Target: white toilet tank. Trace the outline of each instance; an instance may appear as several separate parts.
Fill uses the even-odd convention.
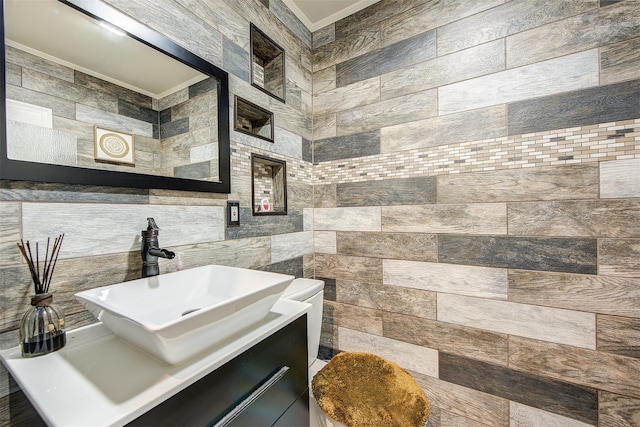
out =
[[[323,309],[323,296],[324,282],[320,280],[300,278],[293,280],[290,286],[283,293],[282,298],[305,302],[313,305],[307,315],[308,343],[308,367],[316,360],[318,354],[321,330]]]

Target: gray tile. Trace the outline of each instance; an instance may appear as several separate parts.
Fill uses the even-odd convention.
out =
[[[180,166],[174,167],[174,176],[178,178],[191,179],[204,179],[212,177],[211,166],[211,162],[206,161]]]
[[[269,10],[294,34],[308,47],[310,48],[312,44],[311,41],[311,32],[306,27],[291,11],[284,3],[282,0],[269,0]]]
[[[631,81],[591,88],[516,102],[508,105],[508,126],[510,135],[538,132],[546,130],[561,129],[591,124],[618,121],[636,118],[640,115],[640,79]]]
[[[415,233],[385,233],[363,232],[337,232],[336,241],[337,253],[341,255],[374,257],[378,258],[398,260],[429,261],[437,261],[437,239],[435,234]]]
[[[601,48],[601,85],[625,81],[635,79],[640,79],[640,37],[612,45],[605,46]]]
[[[250,62],[249,53],[226,37],[223,37],[223,59],[224,69],[228,72],[234,74],[246,82],[250,82]]]
[[[312,37],[312,48],[315,49],[320,47],[335,40],[335,24],[333,23],[313,32]]]
[[[226,228],[226,239],[241,239],[251,237],[269,236],[273,234],[277,234],[299,232],[303,231],[303,218],[302,211],[298,211],[293,209],[288,209],[287,215],[264,216],[253,216],[250,208],[241,207],[240,212],[240,227]]]
[[[357,57],[343,62],[337,63],[336,68],[336,83],[337,87],[341,87],[376,76],[434,58],[436,55],[435,31],[430,31],[383,48]]]
[[[337,184],[336,188],[337,206],[381,206],[404,205],[419,205],[436,202],[436,177],[418,177],[416,178],[390,179],[375,181],[344,183]]]
[[[314,141],[314,162],[321,162],[360,157],[370,155],[380,154],[380,130],[374,130],[372,131],[364,132],[351,135],[341,136]]]

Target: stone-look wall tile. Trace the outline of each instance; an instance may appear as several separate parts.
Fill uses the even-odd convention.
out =
[[[604,162],[600,162],[600,197],[606,198],[640,197],[640,159],[631,159],[627,160],[620,160]]]
[[[615,427],[626,426],[631,427],[640,424],[640,399],[628,397],[606,392],[600,392],[599,426],[604,427]]]
[[[21,238],[20,219],[20,205],[16,202],[0,202],[0,252],[4,254],[0,261],[0,266],[19,264],[23,260],[17,245]]]
[[[343,87],[376,76],[425,61],[436,57],[436,46],[435,31],[429,31],[395,43],[379,49],[336,64],[336,87]]]
[[[313,208],[303,208],[303,231],[313,231],[313,226],[314,222],[313,219],[313,215],[314,211]]]
[[[430,261],[437,261],[437,236],[432,234],[416,233],[383,233],[361,232],[338,232],[336,240],[337,253],[342,255],[376,257],[377,258],[391,258],[397,260]]]
[[[315,147],[315,141],[322,139],[331,138],[337,136],[336,121],[336,113],[332,114],[323,114],[325,115],[318,114],[314,114],[313,119],[313,127],[314,149]]]
[[[587,51],[518,68],[504,71],[452,84],[438,88],[438,110],[441,115],[523,100],[535,97],[552,95],[563,92],[598,86],[599,82],[599,58],[597,48]]]
[[[591,349],[596,349],[596,323],[595,314],[502,301],[497,301],[473,297],[438,293],[438,320],[445,322],[507,334],[514,335]]]
[[[337,236],[335,231],[314,231],[314,253],[337,254]]]
[[[352,14],[336,22],[335,27],[336,37],[346,37],[351,32],[359,28],[369,27],[373,26],[377,28],[377,24],[391,17],[396,15],[424,2],[426,0],[382,0],[366,8]]]
[[[436,177],[419,177],[417,178],[387,179],[378,181],[373,181],[350,183],[337,184],[336,189],[336,200],[337,206],[347,207],[352,206],[378,206],[401,205],[419,205],[436,202]]]
[[[601,84],[608,84],[635,79],[640,79],[640,37],[608,46],[601,47]]]
[[[333,42],[335,39],[335,24],[331,24],[326,26],[312,33],[312,48],[316,49],[326,44]]]
[[[605,315],[597,315],[597,350],[623,356],[632,357],[640,359],[640,315],[634,318]],[[638,299],[636,297],[636,306]]]
[[[321,115],[349,109],[375,102],[380,99],[380,77],[375,77],[370,79],[356,82],[347,86],[339,87],[335,89],[323,91],[313,96],[313,111],[314,115]]]
[[[487,108],[436,117],[398,125],[381,128],[381,153],[393,153],[400,151],[444,145],[451,141],[471,141],[481,139],[501,137],[506,135],[505,121],[507,112],[505,106],[496,106]],[[447,135],[447,138],[442,138],[442,135]]]
[[[314,162],[321,162],[361,157],[366,156],[375,155],[380,153],[380,130],[373,130],[371,131],[319,140],[314,141]]]
[[[309,254],[313,252],[313,232],[309,231],[304,232],[272,235],[271,238],[271,263],[276,263]]]
[[[380,36],[378,27],[362,27],[349,33],[347,37],[342,37],[336,34],[335,41],[323,45],[313,50],[312,57],[313,70],[314,72],[325,68],[371,52],[378,48]]]
[[[606,8],[600,8],[543,26],[538,27],[507,37],[507,64],[508,68],[529,64],[549,58],[556,57],[633,38],[638,36],[637,29],[640,24],[640,11],[632,1],[620,3]],[[584,3],[587,7],[591,6],[588,2],[571,2],[577,5]]]
[[[440,235],[438,251],[439,262],[457,264],[545,271],[552,271],[588,274],[596,274],[598,269],[597,261],[597,239],[577,238],[532,238],[524,237]]]
[[[382,231],[468,234],[479,235],[485,234],[498,235],[507,233],[507,213],[506,204],[499,203],[458,204],[444,205],[445,204],[410,206],[382,206]]]
[[[139,250],[139,238],[141,230],[146,229],[146,218],[153,217],[162,230],[160,240],[163,247],[168,247],[193,243],[224,240],[224,209],[220,207],[209,207],[120,205],[35,203],[23,203],[22,207],[24,238],[34,241],[38,241],[64,233],[65,237],[64,244],[60,254],[60,258],[68,258]]]
[[[303,231],[303,216],[301,210],[288,209],[287,215],[261,216],[253,216],[252,211],[250,207],[244,207],[241,203],[240,214],[240,227],[232,227],[226,229],[226,239],[236,239],[261,236],[269,236],[275,234],[294,233]]]
[[[311,41],[311,33],[293,12],[288,8],[282,0],[269,0],[269,10],[294,34],[307,46],[310,48],[312,44]]]
[[[312,92],[313,96],[329,91],[336,89],[336,74],[335,66],[331,66],[318,71],[313,74],[313,88]]]
[[[508,204],[509,235],[544,236],[608,237],[640,237],[640,200],[595,200],[591,201],[572,201],[521,203],[512,203]]]
[[[507,399],[594,425],[597,425],[598,405],[597,391],[525,372],[521,372],[501,366],[493,365],[464,357],[441,352],[439,361],[440,379]]]
[[[365,283],[340,279],[336,281],[336,298],[337,302],[363,307],[371,308],[388,312],[394,312],[416,317],[436,320],[436,293],[417,289],[412,289],[399,286],[388,286],[372,283]]]
[[[339,112],[337,116],[337,135],[343,135],[366,131],[432,117],[437,116],[438,112],[437,99],[437,92],[434,88],[420,92],[400,96],[396,98],[369,104],[345,111]]]
[[[526,304],[530,304],[596,313],[608,314],[616,316],[627,316],[640,318],[640,279],[612,277],[600,275],[585,275],[554,273],[547,273],[519,270],[509,270],[509,287],[508,291],[509,301]]]
[[[485,11],[457,21],[438,29],[438,55],[449,53],[462,49],[514,34],[574,15],[597,7],[597,0],[577,1],[567,1],[551,4],[543,0],[533,1],[506,1],[503,5],[491,8]]]
[[[153,125],[149,123],[135,119],[129,118],[118,114],[105,111],[101,109],[88,106],[81,104],[76,104],[75,119],[80,122],[87,123],[94,123],[109,128],[118,129],[118,130],[148,137],[153,137]]]
[[[333,322],[334,327],[342,327],[380,336],[382,335],[382,320],[381,313],[375,310],[329,301],[325,301],[324,304],[332,308],[333,314]],[[338,346],[333,348],[341,349],[338,337]]]
[[[327,184],[325,185],[314,185],[314,199],[313,208],[332,208],[337,207],[336,184]]]
[[[455,265],[386,259],[383,262],[383,284],[388,285],[420,289],[446,293],[505,300],[507,299],[507,270],[492,268]]]
[[[494,0],[479,2],[468,0],[460,1],[443,4],[431,2],[420,2],[417,6],[402,13],[400,13],[386,20],[381,23],[381,44],[385,46],[403,40],[407,38],[461,19],[466,17],[494,7],[503,3],[503,0]]]
[[[417,92],[476,77],[505,70],[505,57],[504,40],[499,40],[449,55],[442,56],[388,73],[381,76],[381,99],[386,99]]]
[[[549,377],[588,387],[636,398],[640,398],[640,386],[637,380],[637,374],[640,370],[640,359],[631,358],[580,348],[511,336],[509,340],[509,366],[515,369]]]
[[[6,98],[23,102],[52,110],[55,116],[70,119],[75,119],[75,103],[71,101],[66,100],[56,97],[36,92],[7,84],[6,91]]]
[[[598,270],[599,274],[622,277],[631,277],[640,278],[640,239],[601,239],[599,242],[599,247]]]
[[[345,208],[319,208],[315,210],[314,217],[314,230],[321,231],[362,231],[381,232],[381,212],[380,207],[347,207]]]
[[[258,270],[267,271],[282,274],[290,275],[298,278],[305,277],[303,261],[303,257],[299,257],[259,267]]]
[[[1,180],[0,185],[0,200],[11,201],[57,202],[98,203],[123,204],[150,204],[149,189],[132,189],[100,186],[87,186],[21,181],[11,181]],[[200,193],[188,193],[195,195]],[[213,193],[205,193],[210,195]]]
[[[225,37],[223,37],[223,63],[225,70],[236,75],[243,80],[250,82],[250,62],[249,53],[244,49],[232,41]]]
[[[633,119],[638,117],[637,99],[640,95],[640,79],[625,82],[591,88],[515,102],[508,105],[508,125],[509,135],[523,134],[548,130],[568,128],[577,126]]]
[[[338,328],[340,349],[344,351],[363,352],[372,353],[396,363],[404,369],[438,378],[438,351],[424,347],[375,335],[368,334],[341,327]]]
[[[458,354],[500,365],[506,365],[508,350],[507,335],[492,332],[474,327],[467,327],[395,313],[385,313],[383,315],[383,336],[449,353]]]
[[[73,69],[33,54],[27,52],[13,46],[6,45],[5,60],[7,64],[11,64],[20,68],[25,68],[34,70],[40,73],[45,74],[51,77],[73,83],[75,78],[75,74]]]
[[[438,203],[476,203],[506,201],[523,201],[581,199],[597,199],[599,192],[598,164],[581,164],[575,165],[506,170],[468,174],[448,175],[441,175],[437,177]]]
[[[473,421],[483,426],[504,427],[509,427],[509,400],[495,396],[425,375],[412,372],[414,377],[424,390],[433,408],[441,409],[443,419],[447,412]],[[475,424],[466,424],[463,419],[463,424],[451,424],[446,427],[468,427],[475,426]],[[440,427],[445,427],[445,424],[440,424]]]
[[[574,427],[588,427],[595,424],[590,424],[560,415],[545,411],[515,402],[511,401],[510,404],[510,426],[515,427],[555,426]]]
[[[316,264],[316,275],[322,277],[333,278],[343,280],[361,281],[371,283],[382,283],[382,260],[373,258],[355,257],[325,254],[316,254],[315,258]]]

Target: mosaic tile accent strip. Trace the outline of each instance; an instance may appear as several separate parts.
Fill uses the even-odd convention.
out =
[[[251,176],[251,153],[261,154],[279,160],[287,161],[287,179],[288,183],[295,182],[312,185],[312,167],[310,163],[302,160],[293,158],[269,151],[264,150],[231,141],[231,165],[233,176]]]
[[[615,160],[640,158],[640,117],[636,119],[563,129],[450,144],[433,147],[362,157],[355,159],[344,159],[318,163],[314,164],[314,184],[361,182],[395,178],[427,176],[556,165],[596,162]]]

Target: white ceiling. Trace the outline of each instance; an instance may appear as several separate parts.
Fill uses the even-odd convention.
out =
[[[290,9],[302,22],[309,30],[313,32],[337,21],[371,5],[378,2],[380,0],[282,0]]]

